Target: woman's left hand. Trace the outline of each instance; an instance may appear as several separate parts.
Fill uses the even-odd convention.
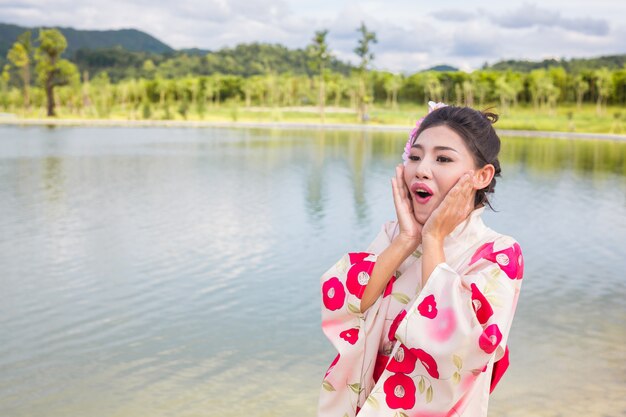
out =
[[[422,241],[431,240],[442,242],[444,238],[454,230],[462,221],[466,219],[474,208],[473,187],[473,171],[463,175],[448,193],[440,204],[430,215],[423,227],[422,234]]]

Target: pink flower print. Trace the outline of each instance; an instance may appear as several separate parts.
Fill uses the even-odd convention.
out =
[[[423,301],[419,304],[417,308],[420,314],[425,317],[430,319],[434,319],[437,315],[438,310],[437,310],[435,298],[433,294],[425,297]]]
[[[457,327],[456,318],[453,309],[449,308],[445,308],[438,311],[437,317],[433,320],[427,322],[427,326],[428,336],[434,340],[439,342],[443,342],[449,339]]]
[[[517,242],[512,246],[503,250],[494,252],[493,248],[494,244],[492,241],[481,246],[475,253],[470,261],[470,265],[482,258],[498,264],[501,269],[505,272],[510,279],[522,279],[524,267],[523,258],[521,251],[521,248]]]
[[[383,354],[379,352],[377,355],[373,373],[373,379],[375,384],[380,378],[380,377],[383,373],[389,361],[390,357]]]
[[[496,323],[486,327],[483,332],[479,338],[479,345],[482,350],[488,354],[491,354],[496,348],[502,339],[502,335]]]
[[[505,352],[502,358],[494,364],[492,372],[490,387],[490,393],[493,391],[500,380],[505,373],[509,366],[509,350],[507,345],[505,348]]]
[[[359,328],[351,328],[340,333],[339,336],[343,339],[345,340],[352,345],[354,345],[358,339],[359,332]]]
[[[388,337],[390,341],[396,340],[395,334],[401,322],[407,314],[406,310],[402,310],[396,317],[392,323],[389,330]]]
[[[471,285],[472,297],[472,305],[478,320],[481,325],[486,323],[493,314],[493,310],[491,306],[484,295],[480,291],[476,285],[477,284],[472,283]]]
[[[422,364],[430,376],[434,378],[439,378],[438,367],[436,362],[434,358],[428,353],[421,349],[413,349],[412,351],[414,352],[417,358]]]
[[[417,357],[415,356],[414,349],[410,349],[405,346],[401,344],[396,351],[394,355],[388,363],[387,368],[390,372],[399,373],[403,373],[408,374],[412,372],[415,368]]]
[[[385,395],[385,400],[388,406],[393,409],[405,409],[405,410],[413,408],[415,404],[415,398],[416,388],[412,379],[408,376],[401,373],[390,376],[384,383],[383,388]]]
[[[387,285],[383,294],[383,298],[384,298],[391,294],[392,292],[394,282],[398,279],[396,277],[395,275],[391,277],[391,278]]]
[[[358,253],[349,253],[349,260],[351,265],[353,265],[359,262],[362,262],[366,257],[370,256],[370,253],[364,252],[360,252]]]
[[[323,303],[326,308],[332,311],[338,310],[343,306],[345,301],[346,295],[343,285],[337,277],[333,277],[323,283],[322,288]]]
[[[348,270],[346,282],[346,286],[349,292],[354,295],[360,300],[370,278],[370,274],[374,266],[374,262],[364,260],[365,257],[370,255],[367,253],[350,253],[350,260],[352,267]]]
[[[338,354],[330,365],[328,369],[325,374],[324,379],[330,374],[334,367],[337,363],[340,358],[340,354]]]

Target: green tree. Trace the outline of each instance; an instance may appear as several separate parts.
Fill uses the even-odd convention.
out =
[[[611,71],[607,68],[602,68],[595,71],[594,74],[596,86],[597,100],[596,104],[596,108],[597,114],[601,114],[603,111],[603,103],[605,107],[608,98],[613,89],[613,82],[612,75]]]
[[[145,76],[149,79],[153,79],[155,75],[156,71],[156,67],[154,63],[151,59],[148,59],[143,62],[142,66],[142,70]]]
[[[36,70],[38,77],[38,81],[45,89],[47,100],[47,116],[55,116],[55,108],[54,89],[55,87],[69,84],[72,80],[78,78],[78,72],[76,66],[66,59],[59,58],[67,46],[67,42],[64,36],[57,29],[41,29],[38,38],[39,44],[35,54],[35,58],[37,62]]]
[[[7,57],[15,67],[21,68],[20,75],[22,79],[24,95],[24,106],[27,110],[30,106],[30,74],[31,58],[33,50],[31,36],[31,32],[27,31],[20,35],[19,35],[17,40],[8,52]]]
[[[398,92],[402,86],[403,82],[403,76],[400,74],[387,74],[384,79],[383,86],[387,95],[387,101],[388,105],[390,105],[393,110],[397,109],[398,101]]]
[[[505,113],[508,112],[509,107],[511,103],[514,100],[515,92],[511,85],[509,83],[506,76],[504,74],[496,79],[496,83],[495,85],[496,89],[495,93],[500,99],[501,111]]]
[[[441,83],[437,74],[433,71],[429,71],[424,74],[424,91],[425,97],[428,101],[432,100],[437,102],[442,101],[443,89]]]
[[[326,96],[325,89],[325,69],[331,57],[326,39],[329,30],[321,30],[316,32],[311,44],[308,49],[314,66],[319,75],[319,97],[318,102],[320,110],[320,117],[323,123],[325,118],[324,113],[325,100]]]
[[[9,71],[10,67],[8,64],[3,67],[3,71],[0,75],[0,103],[5,111],[8,109],[9,103],[9,85],[10,75]]]
[[[376,34],[368,30],[364,22],[361,22],[361,26],[356,30],[362,35],[358,41],[358,45],[353,51],[361,58],[358,69],[359,75],[359,87],[357,93],[357,104],[359,120],[361,121],[365,121],[367,109],[367,104],[372,101],[371,94],[368,94],[368,84],[367,80],[368,74],[368,67],[374,59],[374,54],[371,50],[371,44],[377,43]]]
[[[589,91],[589,84],[583,76],[582,74],[577,74],[574,78],[573,83],[574,89],[576,93],[576,98],[577,108],[581,110],[584,95]]]

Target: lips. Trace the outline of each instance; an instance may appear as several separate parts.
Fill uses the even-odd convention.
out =
[[[434,193],[426,184],[417,182],[419,183],[414,183],[410,185],[410,190],[415,199],[415,201],[421,204],[426,204],[430,200]]]

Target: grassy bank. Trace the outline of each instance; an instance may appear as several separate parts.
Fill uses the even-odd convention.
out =
[[[246,107],[236,103],[225,103],[218,107],[209,108],[201,115],[193,111],[181,112],[174,109],[151,109],[147,111],[141,108],[112,109],[106,112],[96,111],[80,114],[60,108],[58,118],[69,119],[158,120],[225,122],[256,122],[318,123],[322,121],[317,107]],[[500,119],[496,125],[499,129],[516,130],[626,134],[626,107],[609,106],[598,115],[595,105],[584,105],[580,110],[574,105],[564,105],[552,110],[546,109],[536,109],[531,106],[517,106],[503,111],[496,106],[492,110],[500,114]],[[402,104],[396,109],[377,106],[370,107],[368,114],[369,118],[366,123],[370,125],[397,125],[411,127],[426,111],[426,105]],[[358,123],[356,112],[349,108],[338,108],[328,107],[325,112],[324,122],[331,124],[351,124]],[[23,118],[46,118],[42,110],[27,112],[15,112],[15,116]]]

